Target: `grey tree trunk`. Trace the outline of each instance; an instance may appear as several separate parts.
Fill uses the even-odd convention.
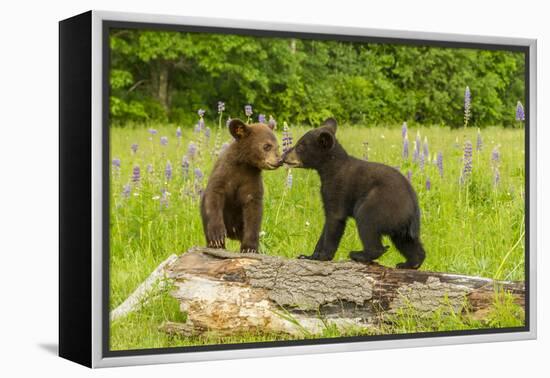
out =
[[[239,254],[221,250],[202,248],[193,248],[166,267],[166,274],[174,283],[173,295],[180,303],[181,310],[187,314],[187,323],[168,323],[161,326],[166,332],[193,335],[203,334],[232,335],[244,332],[284,333],[297,336],[318,335],[329,325],[345,330],[351,328],[375,328],[392,316],[403,310],[411,309],[420,316],[438,310],[449,313],[467,311],[480,318],[485,317],[493,304],[496,292],[506,291],[512,295],[516,303],[523,305],[525,300],[524,284],[520,282],[504,282],[483,278],[444,273],[386,268],[379,265],[368,265],[352,262],[321,262],[252,254]]]

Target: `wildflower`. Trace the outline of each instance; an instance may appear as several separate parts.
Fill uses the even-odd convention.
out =
[[[207,140],[209,139],[211,135],[211,131],[209,127],[206,127],[205,130],[204,135]]]
[[[204,176],[200,168],[195,168],[194,171],[195,179],[199,181],[203,181],[202,180]]]
[[[477,140],[476,145],[476,149],[477,151],[481,151],[483,147],[483,143],[481,133],[479,128],[478,127]]]
[[[178,127],[176,131],[176,136],[177,138],[181,138],[182,134],[181,127]]]
[[[286,184],[287,188],[291,189],[293,182],[293,177],[291,172],[291,168],[290,170],[289,168],[286,180]]]
[[[160,205],[165,207],[166,209],[168,206],[168,197],[169,193],[167,192],[166,188],[162,188],[161,190],[161,194],[159,202],[160,202]]]
[[[406,138],[407,137],[408,127],[406,122],[403,122],[402,129],[402,138]]]
[[[523,106],[521,102],[519,101],[517,102],[516,111],[516,121],[524,121],[525,119],[525,115]]]
[[[245,113],[245,114],[248,118],[249,117],[253,114],[252,107],[251,105],[247,105],[244,107]]]
[[[113,158],[112,161],[112,166],[116,169],[114,170],[119,170],[120,168],[121,162],[119,158]]]
[[[155,129],[149,129],[148,131],[151,135],[155,135],[157,134],[157,130]]]
[[[132,182],[136,183],[136,184],[140,182],[141,177],[140,172],[140,167],[137,165],[136,164],[133,168],[132,175]]]
[[[162,146],[167,146],[168,144],[168,138],[165,136],[164,136],[160,138],[160,142]]]
[[[420,151],[421,146],[422,148],[421,136],[419,131],[417,131],[416,137],[415,141],[416,139],[416,147],[418,150],[419,153]]]
[[[202,129],[201,126],[202,125],[198,122],[199,123],[195,124],[194,131],[196,133],[200,133]]]
[[[497,166],[494,170],[494,174],[493,181],[494,186],[498,186],[500,182],[500,174],[499,169]]]
[[[189,172],[189,161],[187,156],[184,156],[182,159],[181,165],[182,169],[182,175],[185,177],[187,177]]]
[[[276,129],[277,123],[275,119],[270,115],[269,118],[268,125],[274,130]]]
[[[471,93],[469,87],[467,86],[465,90],[464,97],[464,127],[467,127],[471,114]]]
[[[460,179],[460,183],[463,184],[468,178],[471,174],[472,170],[472,156],[473,148],[472,144],[468,139],[465,143],[464,147],[463,166],[462,174]]]
[[[426,158],[429,158],[429,154],[428,141],[426,135],[424,139],[423,149],[423,153]]]
[[[205,112],[205,110],[201,109],[199,109],[197,113],[198,113],[199,117],[203,118],[202,117],[204,116]]]
[[[436,163],[440,176],[441,177],[443,177],[444,170],[443,169],[443,155],[441,151],[439,153],[438,151]]]
[[[148,174],[152,174],[154,171],[152,164],[148,164],[146,168],[146,170]]]
[[[419,160],[419,154],[418,145],[416,141],[414,143],[413,157],[412,159],[413,163],[417,163]]]
[[[498,165],[500,161],[500,155],[499,148],[498,146],[494,148],[491,155],[491,159],[493,166],[498,166]]]
[[[426,189],[428,192],[431,188],[431,182],[429,177],[427,177],[426,180],[425,187],[426,185]]]
[[[292,134],[286,122],[285,123],[284,121],[283,126],[282,148],[283,153],[289,150],[292,146],[293,141],[292,138]]]
[[[195,156],[197,152],[197,146],[195,143],[191,142],[188,146],[188,150],[187,155],[188,153],[189,158],[193,159]]]
[[[265,124],[266,120],[266,118],[264,114],[259,114],[258,118],[258,122],[261,123]]]
[[[420,154],[419,159],[419,165],[421,170],[424,170],[425,160],[425,156],[424,154]]]
[[[129,198],[131,194],[131,186],[129,184],[125,184],[127,185],[124,185],[122,193],[123,198]]]
[[[218,106],[218,112],[219,114],[225,111],[225,103],[221,101],[218,101],[217,108]]]
[[[138,144],[135,143],[131,145],[131,149],[133,154],[136,154],[138,149]]]
[[[404,159],[407,160],[409,156],[409,141],[406,132],[403,141],[403,150],[402,154]]]
[[[170,181],[172,177],[172,167],[170,162],[168,161],[166,165],[165,172],[165,176],[167,181]]]

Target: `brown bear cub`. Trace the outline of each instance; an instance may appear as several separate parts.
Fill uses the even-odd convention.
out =
[[[225,248],[225,237],[241,241],[240,251],[247,253],[257,253],[262,216],[263,186],[261,174],[261,170],[274,170],[283,164],[278,151],[278,143],[276,137],[269,126],[260,123],[247,125],[237,118],[229,123],[229,130],[235,141],[229,145],[216,162],[201,200],[201,215],[207,246],[213,248]]]
[[[307,132],[295,145],[283,155],[283,161],[287,166],[315,169],[321,177],[321,193],[324,207],[325,223],[321,236],[311,256],[299,256],[303,258],[327,261],[333,258],[345,229],[347,218],[351,216],[355,219],[364,250],[350,252],[350,258],[355,261],[368,263],[380,257],[389,248],[382,245],[381,239],[383,235],[389,235],[396,248],[406,258],[405,262],[397,264],[398,268],[418,269],[426,256],[420,238],[420,212],[416,194],[408,180],[397,170],[384,164],[369,162],[355,158],[347,154],[335,137],[337,122],[330,117],[318,128]]]

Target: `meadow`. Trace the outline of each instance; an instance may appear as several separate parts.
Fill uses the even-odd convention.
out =
[[[385,126],[341,125],[337,132],[337,139],[351,155],[393,166],[410,179],[418,195],[422,216],[422,239],[428,255],[421,269],[481,276],[506,280],[524,280],[525,196],[525,170],[524,129],[499,127],[451,129],[447,127],[412,124],[405,129],[401,124]],[[193,246],[205,244],[199,210],[200,191],[205,187],[214,162],[224,143],[231,143],[231,135],[221,121],[206,121],[206,125],[193,128],[164,124],[135,124],[111,128],[110,141],[111,145],[110,308],[115,308],[171,253],[181,254]],[[291,258],[312,252],[322,229],[324,218],[319,191],[320,181],[315,171],[282,168],[263,173],[265,190],[260,252]],[[163,321],[183,321],[185,317],[166,289],[136,312],[111,323],[110,345],[113,350],[259,341],[281,339],[280,335],[253,335],[221,339],[170,337],[157,329]],[[443,318],[435,312],[431,318],[418,319],[412,314],[403,314],[380,333],[399,333],[516,326],[524,324],[523,309],[501,297],[488,321],[482,322],[461,314]],[[335,260],[348,260],[348,252],[361,247],[353,220],[349,220]],[[283,141],[298,140],[309,128],[291,125],[285,133],[281,121],[276,131],[281,147]],[[381,264],[392,267],[404,260],[388,239],[391,248],[378,260]],[[336,330],[327,329],[325,337],[342,336]],[[238,251],[238,242],[229,241],[228,250]]]

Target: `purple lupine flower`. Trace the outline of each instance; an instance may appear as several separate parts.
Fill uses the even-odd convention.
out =
[[[191,142],[188,146],[188,151],[187,153],[190,159],[193,159],[195,156],[197,152],[197,146],[195,143]]]
[[[444,170],[443,167],[443,155],[441,151],[439,153],[438,151],[436,163],[440,176],[441,177],[443,177]]]
[[[168,138],[165,136],[164,136],[160,138],[160,144],[163,146],[167,146],[168,144]]]
[[[148,174],[152,174],[154,171],[153,166],[152,164],[148,164],[146,168],[146,170]]]
[[[166,188],[162,188],[161,191],[161,195],[159,201],[161,206],[164,206],[166,209],[168,206],[168,197],[169,193],[167,192]]]
[[[425,135],[423,146],[423,153],[426,158],[429,159],[429,151],[428,140],[426,136]]]
[[[217,108],[218,106],[218,113],[221,113],[225,111],[225,103],[221,101],[218,101]]]
[[[202,117],[204,116],[205,112],[205,110],[203,109],[199,109],[197,113],[198,113],[199,117],[203,118]]]
[[[405,160],[408,160],[409,154],[409,143],[408,136],[405,134],[403,141],[403,148],[402,155]]]
[[[157,130],[156,129],[152,129],[152,128],[147,131],[152,135],[156,135],[157,134]]]
[[[187,156],[183,156],[181,164],[182,172],[183,177],[187,177],[189,173],[189,164],[190,166],[189,160]]]
[[[181,138],[182,136],[182,134],[181,127],[178,127],[176,131],[176,136],[177,138]]]
[[[407,175],[407,179],[410,180],[408,181],[412,183],[412,170],[408,170]]]
[[[194,175],[196,180],[201,181],[203,179],[204,175],[200,169],[198,167],[194,169]]]
[[[266,120],[266,118],[264,114],[259,114],[258,118],[258,122],[261,123],[265,124]]]
[[[424,169],[425,162],[425,158],[426,158],[424,154],[422,153],[423,154],[419,154],[419,165],[421,170],[423,171]]]
[[[413,163],[418,163],[419,161],[419,150],[417,142],[415,140],[414,144],[413,157],[412,159]]]
[[[402,138],[404,139],[406,136],[407,138],[408,130],[407,122],[403,122],[402,129]]]
[[[290,170],[289,168],[286,180],[286,184],[287,188],[291,189],[293,182],[293,177],[291,172],[291,168]]]
[[[130,197],[131,193],[131,186],[129,184],[125,184],[127,185],[124,185],[122,193],[122,197],[127,199],[128,198]]]
[[[211,131],[209,127],[206,127],[204,132],[204,136],[208,139],[209,139],[211,135]]]
[[[112,165],[114,169],[115,167],[115,170],[119,170],[121,165],[121,160],[118,158],[113,158],[112,161]]]
[[[431,188],[431,182],[429,177],[427,177],[426,180],[425,187],[426,185],[426,189],[428,192]]]
[[[195,133],[199,133],[203,130],[202,129],[200,122],[199,122],[195,125],[194,130]]]
[[[276,130],[277,123],[275,119],[270,115],[269,117],[268,126],[274,130]]]
[[[141,178],[140,171],[140,167],[137,165],[136,164],[133,168],[132,175],[132,182],[136,184],[138,184],[139,183]]]
[[[494,148],[491,155],[491,159],[493,166],[497,166],[500,162],[500,154],[498,146]]]
[[[289,150],[292,146],[293,141],[292,138],[292,134],[286,122],[285,121],[283,125],[282,142],[282,149],[283,153]]]
[[[365,161],[369,161],[368,160],[369,144],[368,141],[365,141],[364,143],[363,141],[364,155],[363,157]]]
[[[464,127],[467,127],[471,114],[471,93],[469,87],[470,86],[467,86],[464,93]]]
[[[498,186],[500,182],[500,174],[499,169],[497,166],[494,170],[494,174],[493,181],[494,186]]]
[[[224,151],[229,147],[229,143],[225,142],[226,143],[223,143],[220,149],[220,154]]]
[[[170,181],[172,177],[172,167],[170,162],[168,161],[165,168],[165,176],[167,181]]]
[[[253,114],[252,107],[251,105],[247,105],[244,107],[245,113],[245,114],[248,118],[249,117]]]
[[[131,145],[131,150],[133,154],[136,154],[138,149],[138,144],[135,143]]]
[[[516,121],[524,121],[525,119],[525,115],[523,106],[521,102],[519,101],[517,102],[516,111]]]
[[[463,164],[463,168],[460,180],[461,185],[462,184],[468,179],[471,174],[472,170],[472,160],[473,148],[472,144],[468,139],[465,143],[464,148]]]
[[[481,151],[483,147],[483,143],[481,133],[479,127],[478,129],[476,145],[476,149],[477,151]]]

